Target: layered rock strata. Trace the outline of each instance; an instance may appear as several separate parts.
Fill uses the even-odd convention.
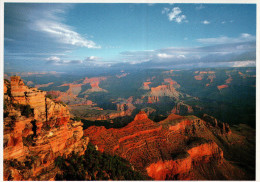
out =
[[[221,165],[224,160],[222,149],[217,145],[218,140],[215,135],[208,128],[207,122],[194,116],[183,116],[172,114],[164,120],[158,123],[156,123],[149,119],[144,111],[141,111],[130,124],[120,129],[107,129],[103,127],[92,126],[83,131],[85,136],[90,136],[90,141],[98,147],[98,150],[112,154],[116,154],[124,158],[133,164],[134,168],[144,173],[157,180],[174,179],[196,179],[192,174],[194,169],[198,165],[205,163],[209,163],[213,162],[218,165]],[[220,128],[216,128],[216,130],[220,130]]]
[[[11,83],[6,83],[5,101],[4,136],[4,180],[49,180],[54,178],[56,169],[54,163],[55,157],[63,155],[68,155],[73,151],[80,154],[83,154],[88,143],[88,138],[83,138],[83,132],[82,123],[79,121],[74,121],[70,119],[70,114],[66,106],[59,103],[56,103],[50,99],[45,97],[46,93],[35,88],[28,88],[18,76],[13,76],[11,79]]]

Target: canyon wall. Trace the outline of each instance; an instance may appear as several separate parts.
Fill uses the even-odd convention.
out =
[[[179,180],[194,179],[198,179],[198,177],[193,175],[194,168],[203,164],[213,163],[219,166],[225,161],[222,149],[218,145],[219,141],[215,135],[224,136],[220,128],[218,127],[211,131],[208,122],[194,116],[182,116],[174,114],[169,115],[166,119],[158,123],[156,123],[149,119],[144,111],[141,111],[135,118],[133,121],[123,128],[117,129],[112,128],[108,129],[104,127],[92,126],[84,130],[84,135],[90,137],[90,141],[97,146],[99,151],[109,153],[113,155],[116,154],[128,160],[134,167],[136,169],[156,180],[160,180],[175,179]]]
[[[47,180],[54,179],[56,173],[58,169],[55,168],[54,161],[57,156],[68,155],[73,151],[80,154],[83,154],[88,144],[88,137],[83,137],[83,132],[82,123],[79,121],[74,121],[70,119],[70,114],[66,106],[60,103],[55,102],[50,99],[45,97],[46,93],[35,88],[28,88],[18,76],[13,76],[11,79],[11,83],[5,82],[6,91],[4,93],[5,104],[4,115],[4,180]]]

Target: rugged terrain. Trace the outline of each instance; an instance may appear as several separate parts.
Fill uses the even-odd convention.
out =
[[[70,115],[67,107],[59,103],[56,103],[50,99],[45,97],[46,92],[38,90],[35,88],[28,88],[18,76],[11,77],[11,82],[5,80],[4,91],[4,180],[47,180],[54,179],[58,169],[54,166],[54,161],[57,156],[68,155],[73,151],[83,154],[86,149],[88,142],[88,137],[83,137],[83,132],[82,123],[79,121],[74,121],[70,119]]]
[[[134,120],[124,127],[119,129],[111,128],[107,129],[103,126],[92,126],[84,130],[84,136],[90,136],[90,142],[96,145],[99,151],[108,153],[112,155],[119,155],[127,160],[138,170],[156,180],[202,180],[209,179],[213,180],[248,179],[254,179],[254,171],[248,171],[238,165],[243,165],[247,161],[239,157],[240,151],[236,159],[229,157],[230,152],[236,152],[233,148],[244,147],[250,147],[249,151],[254,149],[253,145],[248,142],[246,136],[232,132],[228,124],[223,123],[208,115],[204,115],[205,121],[195,116],[182,116],[174,114],[169,115],[166,119],[157,123],[149,119],[144,111],[136,115]],[[254,158],[254,154],[252,154],[251,159]]]
[[[144,70],[139,72],[129,71],[112,72],[101,75],[68,75],[60,73],[44,74],[20,73],[21,77],[5,74],[4,93],[4,179],[9,180],[94,180],[132,180],[137,179],[176,180],[223,180],[255,180],[255,105],[255,68],[241,68],[211,69],[187,70]],[[94,146],[88,148],[93,142]]]
[[[185,115],[193,114],[200,117],[205,113],[233,125],[243,123],[255,128],[255,101],[256,69],[250,68],[211,68],[188,70],[162,70],[158,69],[133,71],[129,70],[112,71],[101,75],[70,75],[59,73],[53,73],[48,76],[47,74],[19,73],[25,81],[26,84],[48,92],[46,95],[56,101],[61,101],[68,105],[73,117],[79,117],[86,120],[109,120],[120,117],[129,116],[134,117],[137,112],[146,107],[155,108],[154,117],[160,116],[167,117],[174,108],[176,114]],[[12,73],[6,73],[4,78],[8,78]]]

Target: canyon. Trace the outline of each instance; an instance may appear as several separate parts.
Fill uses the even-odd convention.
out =
[[[95,153],[104,156],[109,155],[113,158],[121,157],[127,162],[126,166],[145,177],[137,179],[162,180],[250,180],[255,179],[255,138],[254,121],[254,99],[255,83],[254,70],[246,69],[213,70],[203,69],[199,71],[187,70],[154,71],[142,73],[120,71],[113,74],[76,76],[75,78],[60,74],[52,78],[44,74],[27,74],[21,77],[5,74],[4,87],[4,156],[4,180],[55,180],[68,178],[57,178],[57,174],[62,175],[65,171],[56,165],[56,158],[64,159],[66,168],[70,171],[68,161],[73,164],[75,154],[78,159],[85,158],[89,155],[86,151]],[[96,171],[91,171],[85,159],[84,164],[86,168],[84,174],[78,179],[99,179]],[[105,179],[118,179],[106,167]],[[201,75],[201,81],[193,78],[197,75]],[[75,171],[81,171],[80,166],[74,166]],[[96,162],[102,164],[101,158],[95,158]],[[93,145],[91,150],[88,145]],[[102,173],[102,168],[98,173]]]
[[[219,123],[210,116],[203,116],[209,121],[207,122],[195,116],[182,116],[174,114],[169,115],[166,119],[158,123],[151,121],[143,110],[136,115],[133,121],[123,128],[115,129],[113,128],[107,129],[103,126],[92,126],[84,130],[84,136],[89,136],[91,142],[96,145],[99,151],[108,153],[112,155],[118,155],[129,161],[138,170],[156,180],[199,180],[206,179],[205,171],[197,170],[201,167],[210,164],[212,168],[218,169],[226,179],[239,179],[244,177],[245,173],[237,167],[232,165],[224,156],[222,149],[223,145],[230,145],[230,140],[234,140],[233,146],[237,144],[229,127],[226,123]],[[232,166],[233,173],[237,173],[237,176],[226,174],[221,165],[225,166],[228,165]],[[240,140],[244,138],[236,135],[235,137]]]

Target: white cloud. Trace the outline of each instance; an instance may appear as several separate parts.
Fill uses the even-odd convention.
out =
[[[54,6],[53,8],[47,7],[45,8],[47,9],[38,9],[38,11],[33,11],[30,16],[31,17],[28,27],[33,30],[36,31],[43,33],[49,37],[53,40],[58,43],[76,46],[80,47],[95,48],[101,48],[101,47],[91,40],[89,40],[85,34],[84,36],[79,33],[72,27],[64,23],[65,19],[63,16],[66,12],[70,5],[60,5],[57,7],[53,5]]]
[[[248,60],[246,61],[238,61],[231,63],[233,64],[232,67],[255,67],[256,65],[256,61]]]
[[[130,61],[129,64],[134,65],[143,63],[148,62],[151,60],[149,59],[142,59],[144,60],[140,60],[136,61],[137,60],[133,61]]]
[[[206,20],[205,20],[200,23],[204,24],[210,24],[210,22]]]
[[[246,38],[252,37],[251,36],[251,35],[247,33],[243,33],[242,32],[241,37]]]
[[[175,7],[171,9],[171,12],[169,8],[165,8],[162,10],[162,14],[166,14],[168,17],[169,21],[174,21],[178,23],[185,22],[187,22],[187,20],[186,19],[186,15],[182,14],[182,12],[180,8],[179,7]],[[186,21],[183,21],[185,20],[186,20]]]
[[[63,60],[63,62],[62,60],[60,64],[80,64],[84,62],[81,60]]]
[[[179,55],[176,57],[181,58],[186,58],[186,56],[184,55]]]
[[[182,54],[172,54],[162,53],[158,53],[157,56],[159,59],[172,59],[170,58],[181,59],[186,58],[186,56]]]
[[[169,20],[172,21],[176,18],[178,17],[178,16],[181,12],[180,8],[176,7],[174,7],[170,13],[168,15]]]
[[[235,38],[233,37],[222,36],[214,38],[205,38],[197,39],[197,43],[198,42],[206,44],[218,44],[231,43],[235,43],[251,41],[255,41],[256,39],[256,37],[250,34],[244,33],[243,32],[240,36]]]
[[[255,43],[251,42],[240,42],[236,43],[227,44],[227,43],[211,46],[213,45],[209,45],[201,47],[170,47],[161,49],[145,51],[130,51],[121,53],[122,57],[117,58],[125,61],[121,64],[128,64],[133,65],[142,64],[146,66],[157,66],[155,67],[166,65],[176,65],[185,64],[185,65],[190,63],[195,64],[200,62],[207,63],[216,63],[223,62],[223,65],[233,66],[233,62],[231,65],[231,62],[241,61],[254,60],[255,55],[254,50],[255,52]]]
[[[115,62],[109,61],[99,61],[103,59],[100,57],[92,56],[86,57],[86,58],[82,60],[80,59],[76,60],[70,59],[63,59],[56,56],[52,56],[45,59],[47,64],[59,66],[64,66],[77,65],[81,67],[86,67],[90,68],[97,67],[109,67],[113,64],[115,64]]]
[[[63,60],[60,58],[56,56],[53,56],[46,58],[47,64],[59,65],[72,64],[80,64],[84,62],[81,60]]]
[[[55,56],[52,56],[46,59],[48,61],[53,61],[57,62],[61,60],[59,57]]]
[[[89,62],[95,61],[99,59],[99,57],[93,56],[88,56],[90,57],[86,57],[84,60],[84,61]]]
[[[52,37],[56,39],[57,41],[61,43],[68,44],[81,47],[94,48],[101,48],[100,46],[96,45],[96,43],[90,40],[88,40],[84,38],[78,33],[72,30],[72,28],[62,23],[53,21],[45,20],[39,20],[35,22],[36,26],[36,28],[40,31],[44,32],[48,34]]]
[[[175,55],[171,55],[164,53],[160,53],[156,55],[160,58],[164,58],[162,59],[167,58],[173,58],[174,56]]]
[[[163,8],[162,13],[163,14],[165,14],[169,12],[171,10],[168,8]]]
[[[227,22],[225,21],[220,22],[223,24],[224,24]]]

